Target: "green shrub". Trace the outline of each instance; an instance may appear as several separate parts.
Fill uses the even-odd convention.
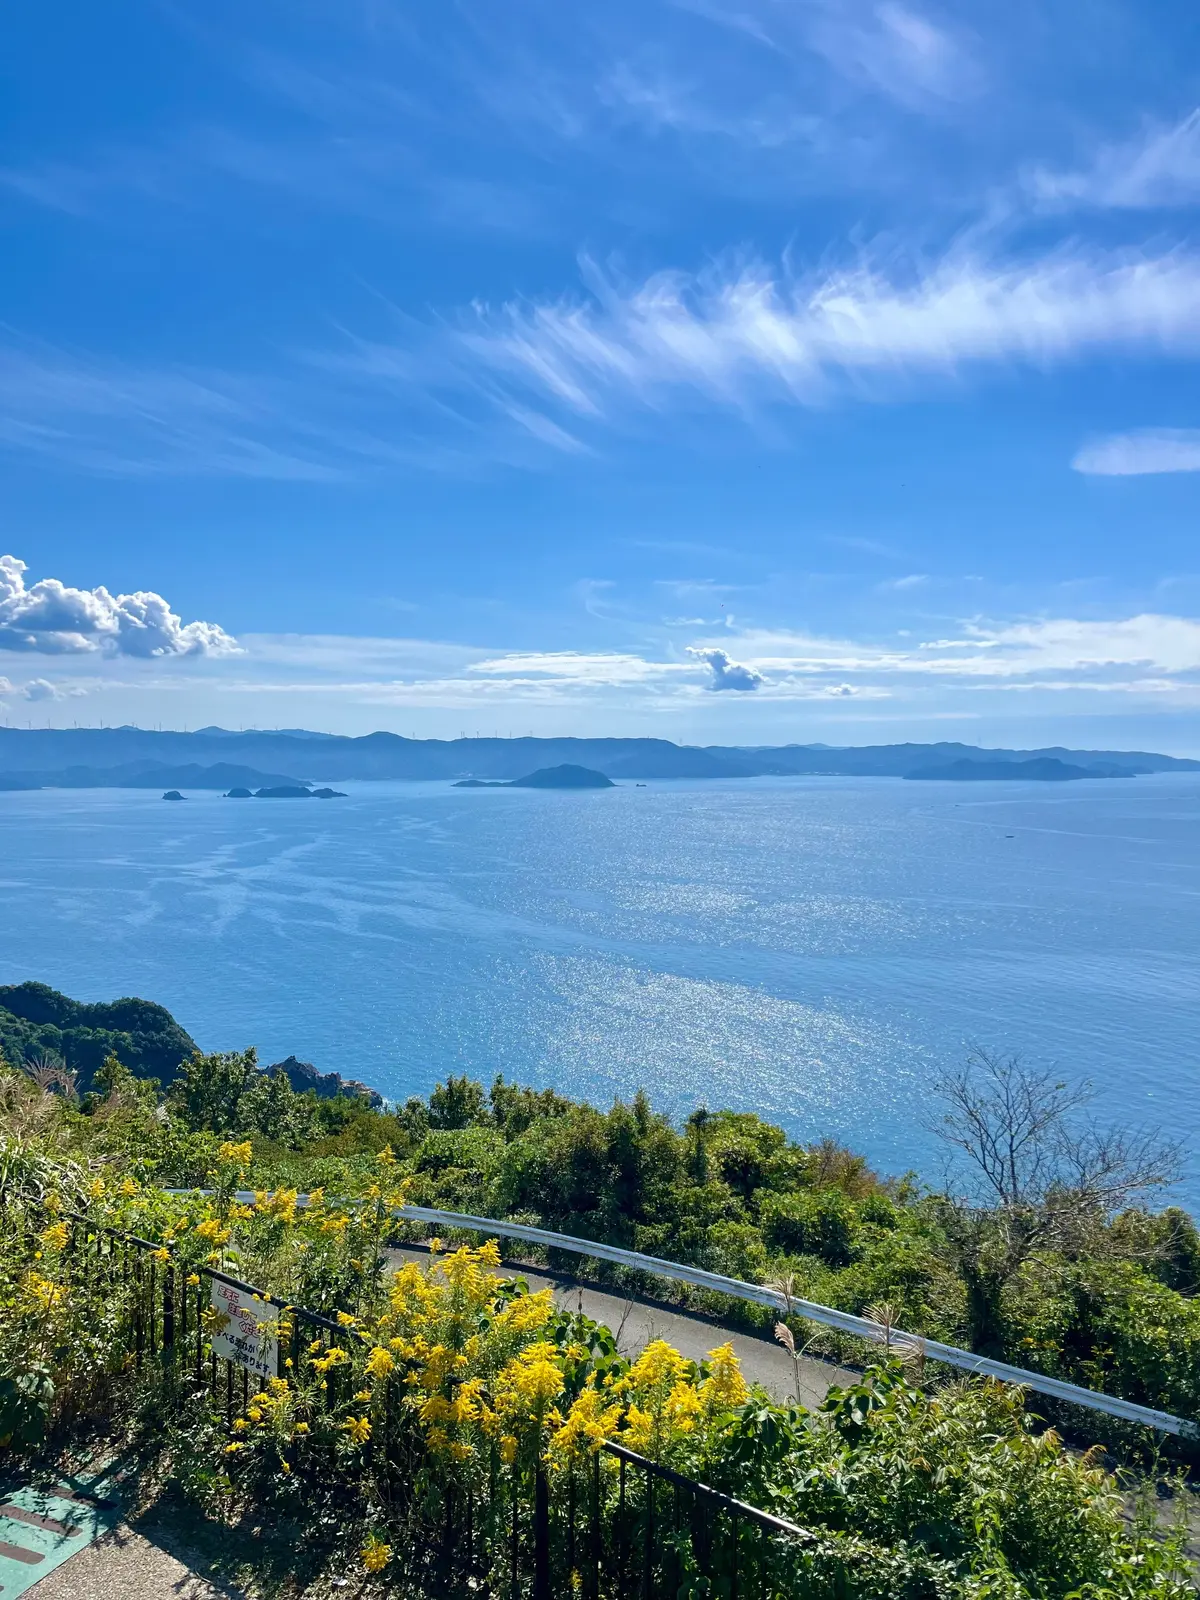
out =
[[[859,1233],[859,1219],[855,1205],[842,1189],[828,1188],[785,1195],[769,1194],[761,1202],[760,1219],[765,1241],[769,1250],[814,1255],[833,1267],[847,1266],[853,1257]]]
[[[708,1237],[712,1270],[748,1282],[762,1282],[767,1273],[768,1263],[767,1253],[760,1231],[749,1224],[730,1221],[715,1224],[709,1231]]]

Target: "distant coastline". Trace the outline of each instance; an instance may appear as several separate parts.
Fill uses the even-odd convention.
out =
[[[1141,751],[1080,750],[1057,747],[1027,750],[987,749],[955,742],[838,747],[809,743],[767,747],[686,746],[654,738],[413,740],[383,731],[356,738],[299,732],[234,732],[213,728],[187,734],[125,727],[94,729],[0,729],[0,790],[114,787],[165,790],[297,789],[348,781],[399,780],[523,784],[539,772],[566,767],[589,770],[610,781],[804,776],[981,779],[1019,776],[1039,781],[1069,777],[1125,777],[1172,771],[1200,771],[1200,761]]]
[[[1126,777],[1137,774],[1108,763],[1084,766],[1049,757],[1042,757],[1024,761],[970,760],[964,759],[941,766],[933,766],[912,771],[904,776],[911,780],[956,781],[1028,781],[1051,782]]]

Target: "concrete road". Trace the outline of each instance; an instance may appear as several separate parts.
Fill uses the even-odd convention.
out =
[[[778,1343],[744,1332],[731,1332],[706,1317],[578,1284],[574,1279],[507,1262],[500,1270],[506,1277],[524,1277],[533,1291],[551,1287],[559,1304],[580,1311],[611,1328],[623,1355],[634,1356],[654,1339],[664,1339],[689,1359],[700,1361],[714,1347],[731,1341],[748,1381],[761,1384],[776,1402],[786,1403],[796,1398],[795,1373],[791,1359]],[[799,1401],[807,1407],[818,1405],[831,1385],[855,1382],[857,1375],[828,1362],[804,1357],[800,1363]],[[408,1259],[428,1264],[428,1252],[418,1247],[402,1247],[385,1252],[395,1266]]]

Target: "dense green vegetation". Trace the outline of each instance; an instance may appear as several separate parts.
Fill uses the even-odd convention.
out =
[[[1170,1173],[1170,1153],[1151,1140],[1100,1134],[1077,1120],[1081,1096],[1007,1063],[983,1060],[947,1086],[947,1136],[964,1161],[962,1192],[938,1192],[913,1177],[890,1181],[871,1172],[863,1159],[829,1141],[806,1147],[752,1114],[698,1109],[681,1128],[655,1111],[645,1093],[605,1110],[497,1079],[489,1088],[462,1076],[394,1109],[373,1109],[359,1097],[296,1092],[285,1076],[263,1074],[252,1052],[188,1056],[164,1088],[129,1071],[118,1047],[77,1106],[62,1110],[72,1145],[95,1161],[128,1160],[145,1180],[178,1186],[204,1182],[216,1141],[250,1137],[254,1183],[353,1195],[369,1183],[375,1154],[392,1148],[416,1203],[521,1220],[755,1281],[788,1282],[794,1295],[858,1313],[881,1307],[892,1324],[1193,1418],[1200,1417],[1200,1235],[1186,1212],[1150,1207]],[[63,1012],[52,992],[27,984],[19,991],[25,1009],[69,1038],[61,1023],[142,1006],[141,1001]],[[1011,1172],[990,1170],[981,1125],[993,1140],[1004,1131],[1025,1141],[1023,1162]],[[183,1037],[159,1007],[145,1007],[136,1067],[147,1060],[149,1039]],[[708,1308],[771,1328],[766,1314],[720,1297]],[[594,1262],[597,1275],[629,1280],[630,1274]]]
[[[124,998],[111,1003],[89,1004],[77,1002],[39,982],[0,986],[0,1049],[10,1061],[18,1063],[57,1062],[76,1075],[80,1087],[86,1089],[108,1056],[115,1055],[137,1075],[169,1082],[182,1062],[196,1051],[195,1043],[163,1006],[135,998]]]
[[[698,1111],[678,1130],[641,1094],[606,1111],[497,1080],[490,1088],[460,1077],[391,1113],[368,1113],[331,1102],[318,1109],[324,1135],[293,1151],[263,1136],[254,1140],[259,1180],[351,1188],[360,1163],[376,1149],[390,1144],[413,1181],[413,1202],[493,1216],[518,1217],[540,1226],[694,1264],[754,1282],[790,1280],[795,1295],[857,1313],[885,1305],[895,1325],[1195,1418],[1200,1413],[1200,1234],[1186,1212],[1127,1202],[1156,1188],[1144,1152],[1124,1153],[1127,1169],[1141,1155],[1141,1170],[1116,1174],[1106,1197],[1098,1184],[1076,1197],[1060,1182],[1014,1200],[935,1192],[912,1178],[887,1182],[870,1171],[862,1158],[829,1142],[803,1147],[751,1113]]]
[[[496,1591],[508,1592],[513,1497],[542,1473],[554,1506],[590,1503],[664,1529],[650,1591],[695,1600],[736,1593],[763,1600],[1178,1600],[1195,1593],[1184,1553],[1186,1521],[1161,1516],[1151,1480],[1139,1495],[1028,1416],[1022,1391],[987,1382],[947,1382],[892,1358],[811,1410],[776,1405],[746,1383],[731,1346],[719,1344],[698,1364],[657,1340],[627,1359],[604,1328],[498,1277],[495,1245],[460,1249],[386,1273],[380,1254],[392,1211],[440,1174],[457,1183],[511,1182],[525,1199],[563,1167],[553,1204],[583,1203],[592,1225],[624,1226],[612,1199],[692,1217],[736,1189],[761,1238],[781,1226],[832,1274],[859,1266],[867,1230],[901,1234],[926,1203],[913,1187],[891,1193],[854,1158],[831,1146],[803,1151],[752,1119],[700,1118],[678,1133],[641,1101],[605,1115],[546,1094],[455,1079],[394,1115],[299,1095],[276,1079],[269,1107],[251,1055],[193,1057],[166,1097],[110,1059],[82,1104],[30,1073],[0,1067],[0,1449],[44,1459],[79,1434],[143,1464],[215,1519],[286,1530],[297,1559],[358,1565],[360,1594],[478,1593],[436,1567],[453,1508],[473,1493],[483,1512],[474,1533]],[[152,1317],[171,1268],[177,1292],[206,1301],[203,1272],[220,1269],[332,1318],[324,1337],[274,1306],[260,1329],[281,1340],[281,1366],[261,1387],[207,1383],[208,1356],[157,1359]],[[800,1542],[741,1544],[736,1592],[730,1563],[703,1577],[692,1532],[649,1511],[636,1473],[625,1484],[607,1441],[792,1519],[808,1531]],[[294,1187],[236,1198],[250,1180],[280,1169],[334,1174],[360,1197],[299,1208]],[[143,1239],[140,1269],[104,1270],[104,1229]],[[550,1518],[557,1593],[582,1591],[558,1514]],[[286,1134],[230,1141],[225,1118]],[[165,1195],[166,1178],[203,1180],[207,1194]],[[376,1142],[386,1134],[405,1140],[406,1160]],[[211,1308],[201,1323],[207,1340],[224,1320]],[[693,1196],[682,1213],[670,1190]],[[767,1194],[782,1202],[762,1221]]]

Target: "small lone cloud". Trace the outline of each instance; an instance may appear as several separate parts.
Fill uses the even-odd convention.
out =
[[[37,678],[26,683],[22,691],[23,697],[30,702],[40,702],[61,700],[65,697],[55,684],[44,678]]]
[[[1079,450],[1071,464],[1075,471],[1089,475],[1112,476],[1131,476],[1200,471],[1200,429],[1144,429],[1122,434],[1115,434],[1090,441]]]
[[[719,648],[688,647],[688,653],[706,664],[711,670],[713,677],[707,688],[713,692],[728,690],[745,692],[758,690],[765,681],[763,675],[752,667],[732,660],[727,652]]]

